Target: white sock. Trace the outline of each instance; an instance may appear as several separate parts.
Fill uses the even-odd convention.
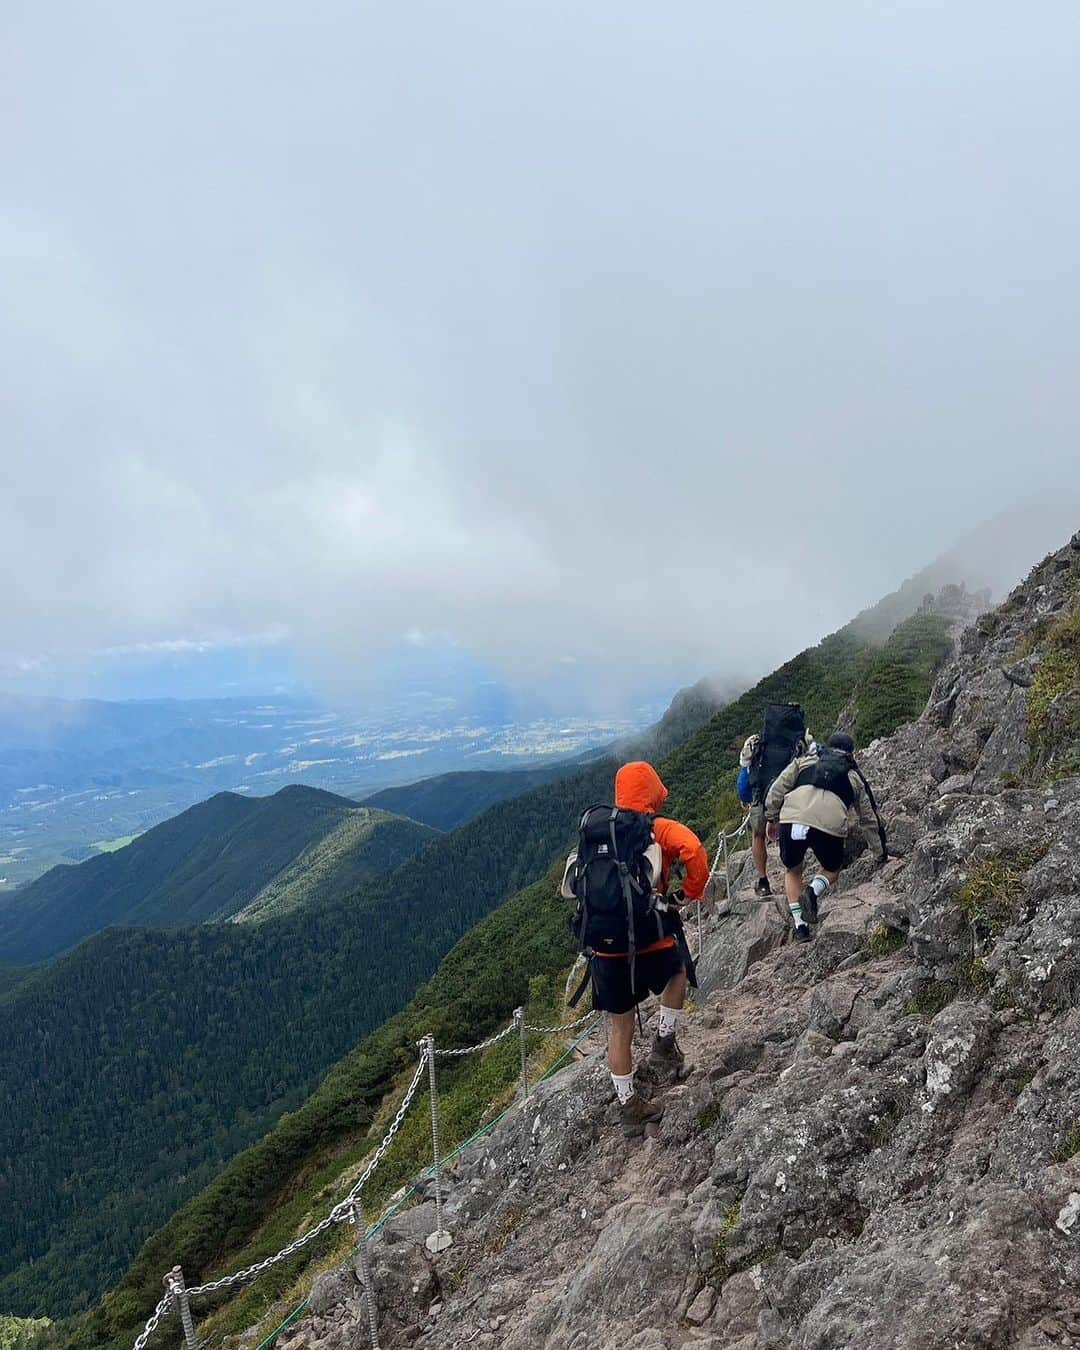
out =
[[[789,909],[791,913],[793,921],[796,927],[804,926],[804,922],[801,903],[797,901],[793,903],[789,901]]]
[[[665,1037],[670,1036],[675,1032],[680,1014],[679,1010],[666,1007],[661,1004],[659,1010],[658,1035]]]
[[[625,1104],[634,1093],[633,1074],[619,1075],[612,1072],[611,1076],[620,1104]]]
[[[818,899],[822,898],[830,889],[830,883],[827,877],[817,873],[810,883],[810,887]]]

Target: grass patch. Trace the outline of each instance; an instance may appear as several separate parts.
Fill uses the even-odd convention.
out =
[[[1065,764],[1054,766],[1063,772],[1073,772],[1080,763],[1077,741],[1080,737],[1080,710],[1074,710],[1066,726],[1051,726],[1050,707],[1061,694],[1080,685],[1080,594],[1071,607],[1049,626],[1042,641],[1043,654],[1027,696],[1028,735],[1035,763],[1045,765],[1063,751]]]
[[[994,979],[981,956],[964,957],[958,964],[958,969],[960,990],[982,998],[989,992]]]
[[[905,1015],[916,1015],[931,1018],[944,1009],[955,997],[956,990],[946,983],[934,980],[928,983],[920,992],[909,999],[905,1007]]]
[[[871,1124],[868,1136],[869,1148],[873,1150],[884,1146],[892,1137],[905,1114],[905,1106],[903,1102],[897,1099],[888,1102],[876,1120]]]
[[[702,1132],[725,1120],[726,1114],[720,1100],[712,1100],[697,1114],[696,1123],[698,1131]]]
[[[1036,1069],[1031,1068],[1016,1072],[1005,1079],[1005,1085],[1011,1096],[1019,1097],[1036,1076]]]
[[[713,1242],[708,1269],[704,1272],[706,1280],[718,1289],[733,1271],[728,1258],[728,1247],[730,1236],[737,1224],[740,1216],[741,1206],[739,1202],[734,1202],[725,1210],[721,1226]]]
[[[967,880],[954,896],[955,903],[970,924],[991,935],[997,935],[1018,918],[1023,887],[1023,875],[1046,851],[1040,845],[1012,855],[1004,855],[976,862],[971,868]]]
[[[1065,1161],[1080,1153],[1080,1120],[1078,1120],[1067,1134],[1059,1154],[1059,1160]]]
[[[875,928],[868,939],[867,946],[872,956],[876,959],[882,959],[901,949],[907,944],[908,936],[904,931],[886,926],[882,924]]]

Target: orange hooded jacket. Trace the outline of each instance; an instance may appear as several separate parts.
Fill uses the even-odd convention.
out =
[[[657,816],[654,822],[654,837],[662,852],[661,890],[666,890],[671,866],[679,858],[685,866],[684,892],[688,900],[701,900],[710,874],[706,852],[700,840],[690,829],[674,820]],[[653,766],[643,760],[626,764],[617,771],[615,779],[615,805],[622,808],[655,815],[670,794]],[[667,937],[640,950],[639,955],[676,945],[674,937]]]

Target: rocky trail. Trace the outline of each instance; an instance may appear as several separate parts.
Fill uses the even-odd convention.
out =
[[[454,1246],[434,1257],[423,1244],[434,1225],[430,1200],[390,1220],[371,1245],[382,1349],[673,1350],[699,1345],[745,1350],[929,1350],[999,1346],[1033,1350],[1080,1345],[1080,781],[1051,771],[1075,754],[1076,688],[1055,692],[1037,745],[1033,743],[1027,696],[1044,655],[1038,639],[1075,604],[1080,535],[964,635],[922,718],[859,756],[881,804],[897,859],[881,868],[868,853],[853,859],[807,947],[792,943],[780,901],[754,897],[749,855],[737,855],[733,898],[716,897],[706,922],[697,1003],[679,1031],[691,1073],[662,1092],[666,1112],[642,1140],[623,1140],[599,1034],[593,1052],[536,1090],[449,1173],[446,1212]],[[280,1350],[342,1350],[368,1345],[363,1290],[351,1265],[317,1279],[306,1318],[279,1340]]]

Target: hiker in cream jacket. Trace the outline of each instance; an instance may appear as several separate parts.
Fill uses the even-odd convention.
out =
[[[816,923],[818,902],[836,882],[843,864],[844,842],[850,819],[855,816],[870,847],[875,836],[880,837],[883,858],[887,855],[884,833],[870,790],[854,767],[854,741],[845,733],[835,733],[823,749],[796,758],[774,781],[765,801],[766,830],[770,840],[779,839],[781,859],[785,867],[785,887],[798,941],[810,941],[809,923]],[[806,850],[813,851],[822,869],[804,889],[801,882]]]

